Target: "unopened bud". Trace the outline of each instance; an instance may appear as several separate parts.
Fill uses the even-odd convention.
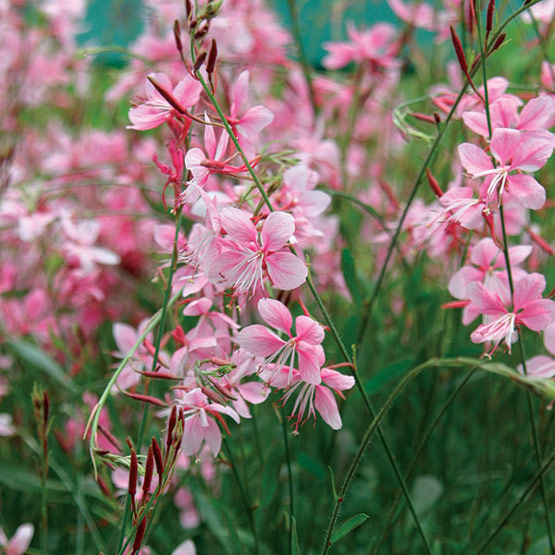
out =
[[[207,55],[206,51],[202,51],[198,56],[193,67],[193,71],[194,73],[198,72],[204,63],[206,59]]]
[[[152,447],[156,468],[158,474],[160,478],[164,472],[164,467],[162,455],[160,447],[156,439],[153,436],[151,445]]]
[[[206,70],[208,74],[212,74],[214,72],[217,58],[217,45],[215,39],[212,39],[212,41],[210,49],[206,66]]]

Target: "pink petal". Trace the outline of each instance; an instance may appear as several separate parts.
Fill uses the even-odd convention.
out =
[[[186,455],[192,455],[198,453],[204,437],[204,432],[198,415],[194,415],[185,421],[182,452]]]
[[[209,299],[204,297],[204,298],[197,299],[188,304],[183,311],[183,314],[187,316],[199,316],[208,312],[212,305],[212,301]]]
[[[30,544],[34,534],[34,527],[31,523],[26,523],[18,527],[14,535],[11,539],[7,547],[9,554],[9,549],[12,549],[14,553],[22,554],[26,552]]]
[[[499,266],[499,257],[501,257],[501,265],[504,266],[504,259],[500,250],[491,238],[486,238],[479,241],[472,249],[470,259],[473,264],[485,270],[495,265]]]
[[[290,332],[292,325],[292,319],[290,311],[284,304],[277,300],[271,299],[261,299],[258,303],[258,311],[265,322],[272,327],[277,329],[283,331],[290,336]]]
[[[544,330],[553,320],[553,314],[555,311],[555,302],[548,299],[539,299],[527,305],[521,313],[517,315],[517,321],[523,324],[532,330],[538,332]]]
[[[525,208],[537,210],[544,206],[546,199],[546,193],[544,187],[537,182],[531,175],[518,174],[508,176],[506,192],[507,196],[516,203]]]
[[[113,326],[113,333],[116,344],[118,348],[121,353],[126,354],[132,349],[138,338],[136,330],[131,326],[127,324],[116,322]]]
[[[298,369],[301,377],[306,383],[315,384],[321,383],[321,374],[320,369],[322,364],[325,359],[321,345],[313,345],[300,341],[297,346],[298,364]]]
[[[462,118],[466,126],[473,131],[473,132],[485,137],[489,136],[489,131],[487,123],[487,118],[485,114],[477,112],[469,112],[462,113]]]
[[[261,232],[261,241],[266,252],[278,251],[289,241],[295,230],[295,225],[293,215],[283,212],[273,212],[268,215]]]
[[[467,292],[472,304],[481,314],[499,316],[507,313],[507,311],[499,296],[491,292],[481,283],[474,282],[469,285],[467,289]]]
[[[298,340],[313,344],[319,344],[323,341],[325,334],[322,326],[311,318],[304,316],[298,316],[295,321],[296,333]]]
[[[173,94],[175,97],[184,108],[189,108],[193,106],[198,102],[202,91],[202,87],[200,83],[189,76],[187,76],[179,82],[173,90]]]
[[[357,48],[351,44],[342,42],[340,43],[328,43],[323,43],[323,47],[329,52],[322,61],[323,66],[330,70],[337,69],[344,67],[356,59]]]
[[[474,174],[493,169],[493,165],[487,154],[480,148],[470,143],[464,143],[458,146],[458,150],[462,165],[469,173]]]
[[[284,252],[280,252],[265,257],[268,273],[272,282],[277,289],[286,290],[291,290],[296,288],[306,281],[308,273],[306,265],[296,256],[291,253]]]
[[[321,373],[322,381],[328,386],[333,389],[337,391],[341,391],[350,389],[354,386],[355,382],[354,377],[345,375],[337,371],[326,368],[322,368]]]
[[[273,332],[269,330],[264,326],[255,324],[247,327],[240,331],[237,337],[236,342],[243,348],[255,355],[266,357],[272,355],[285,345],[285,341],[280,338]]]
[[[248,98],[249,78],[249,71],[245,69],[239,76],[233,87],[232,96],[231,113],[232,117],[237,118]]]
[[[143,130],[149,130],[160,126],[170,117],[170,111],[144,104],[137,105],[129,110],[129,118],[133,125],[127,127],[128,129]]]
[[[252,404],[259,404],[266,400],[270,392],[269,388],[264,384],[260,382],[248,382],[237,386],[237,387],[242,397],[248,402]]]
[[[316,386],[315,390],[314,403],[315,408],[319,412],[323,419],[332,429],[337,430],[342,427],[342,422],[335,398],[332,392],[328,389],[322,386]]]
[[[553,152],[553,145],[551,140],[540,138],[526,138],[526,135],[521,141],[517,149],[514,154],[511,165],[511,169],[519,169],[526,172],[533,172],[543,167]]]
[[[504,165],[513,158],[520,144],[520,132],[516,130],[510,129],[498,128],[493,131],[490,147],[491,151],[500,163]]]
[[[307,191],[302,194],[299,203],[299,205],[302,210],[304,215],[308,218],[314,218],[324,212],[328,207],[331,202],[331,197],[322,191]]]
[[[554,104],[552,98],[546,95],[531,100],[522,108],[518,128],[524,130],[534,130],[546,127],[554,112]]]
[[[257,243],[257,233],[254,225],[251,221],[247,212],[234,208],[228,207],[223,209],[220,215],[222,226],[231,238],[236,241],[242,242]]]
[[[274,117],[273,113],[266,107],[259,105],[260,106],[255,106],[249,109],[246,113],[240,120],[239,126],[244,135],[250,138],[254,138],[254,136],[258,134],[273,121]]]
[[[201,165],[206,158],[205,153],[201,149],[197,148],[193,148],[188,151],[185,157],[185,167],[191,171],[196,182],[202,185],[206,180],[209,174],[209,170],[205,167]]]
[[[206,443],[209,447],[214,457],[216,457],[220,450],[221,446],[221,433],[219,428],[217,424],[213,419],[209,418],[208,421],[208,426],[204,428],[204,439]]]
[[[529,303],[542,298],[542,293],[546,286],[546,281],[544,276],[538,273],[533,273],[521,279],[515,283],[514,290],[514,299],[515,309],[520,309],[525,308]]]
[[[464,266],[453,275],[448,284],[448,291],[454,298],[462,300],[468,299],[468,286],[473,282],[482,282],[484,275],[484,273],[474,267]]]

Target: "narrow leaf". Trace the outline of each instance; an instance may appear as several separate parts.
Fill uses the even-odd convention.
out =
[[[344,522],[333,534],[331,538],[331,544],[335,543],[347,535],[356,528],[362,525],[369,517],[368,514],[360,513],[355,515]]]

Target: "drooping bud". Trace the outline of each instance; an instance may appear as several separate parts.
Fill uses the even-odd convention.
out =
[[[167,449],[169,449],[172,443],[172,437],[174,426],[175,428],[177,413],[176,415],[177,410],[176,405],[173,405],[168,422],[167,436],[166,441],[166,445]]]
[[[154,456],[155,463],[157,472],[160,478],[162,476],[164,469],[163,459],[160,447],[156,439],[153,436],[151,444]]]
[[[180,25],[178,20],[175,20],[174,23],[173,29],[174,37],[177,48],[181,55],[183,51],[183,47],[181,39],[181,30]]]
[[[134,449],[131,452],[129,473],[128,490],[129,495],[133,498],[135,496],[137,488],[138,468],[138,462],[136,453]]]
[[[164,86],[159,83],[151,76],[147,76],[147,78],[157,91],[175,110],[181,114],[186,114],[186,111],[177,100]]]
[[[489,0],[488,7],[487,6],[486,27],[486,43],[493,26],[493,21],[495,9],[495,0]]]
[[[488,55],[492,53],[498,49],[502,44],[504,41],[506,37],[506,33],[502,33],[496,40],[492,46],[488,53]]]
[[[443,192],[439,186],[438,182],[432,174],[429,169],[426,169],[427,178],[431,188],[435,195],[439,198],[443,195]]]
[[[206,66],[206,70],[208,74],[212,74],[214,72],[217,58],[217,45],[215,39],[212,39],[211,47],[210,48],[207,62]]]
[[[193,71],[194,73],[198,72],[204,63],[206,59],[207,55],[206,51],[202,51],[198,56],[193,67]]]
[[[453,26],[450,26],[450,30],[452,41],[458,61],[462,71],[466,74],[468,71],[468,67],[462,44]]]
[[[149,449],[146,461],[144,478],[143,483],[142,489],[143,493],[143,499],[146,499],[146,496],[150,491],[152,481],[154,466],[154,456],[152,446]]]
[[[157,406],[166,407],[167,405],[166,403],[155,397],[147,395],[135,393],[123,392],[126,396],[141,402],[145,402]]]
[[[141,546],[144,537],[146,526],[146,515],[141,521],[138,527],[133,544],[132,549],[133,554],[137,553]]]

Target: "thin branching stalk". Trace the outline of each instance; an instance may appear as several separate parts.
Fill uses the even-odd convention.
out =
[[[213,105],[253,179],[269,210],[275,211],[265,190],[227,121],[221,107],[199,71],[195,74]],[[392,468],[399,483],[427,552],[431,552],[426,536],[414,508],[410,494],[394,457],[393,453],[380,427],[378,434],[383,445]],[[335,325],[315,287],[309,271],[307,284],[316,302],[345,361],[352,365],[353,361],[345,347]],[[356,385],[362,396],[371,418],[375,418],[375,412],[356,372],[349,366],[349,370],[355,380]],[[194,45],[191,41],[191,53],[194,63],[195,59]],[[295,252],[294,246],[291,251]]]
[[[422,454],[427,443],[444,415],[450,407],[456,398],[478,369],[473,368],[466,376],[457,387],[453,390],[432,422],[428,430],[419,443],[409,465],[405,478],[407,482],[412,478],[416,465]],[[395,515],[401,499],[401,495],[397,494],[388,515],[384,531],[376,549],[373,550],[374,553],[381,553],[382,547],[390,532]]]
[[[482,554],[503,528],[533,490],[536,486],[538,482],[542,480],[544,475],[555,459],[555,450],[552,450],[550,454],[539,468],[530,484],[529,485],[492,533],[482,545],[474,552],[478,555]]]
[[[254,545],[254,554],[259,555],[259,543],[253,514],[246,487],[242,482],[227,438],[226,438],[223,443],[224,450],[229,461],[233,474],[238,486],[245,511],[247,514],[253,537]]]
[[[289,526],[290,530],[288,548],[290,554],[292,550],[293,540],[294,501],[294,489],[292,469],[291,459],[288,435],[288,430],[286,420],[285,410],[282,405],[281,414],[281,420],[283,435],[288,475],[289,499]]]
[[[178,239],[181,228],[182,217],[183,211],[179,210],[176,219],[172,256],[162,305],[157,337],[155,343],[155,349],[151,371],[152,372],[156,371],[162,338],[164,333],[164,326],[168,309],[174,273],[177,265],[178,249]],[[149,411],[150,405],[145,403],[137,442],[136,451],[140,453],[144,437]],[[119,537],[118,546],[121,546],[124,540],[125,533],[131,512],[130,499],[128,495],[126,502]],[[145,387],[145,392],[148,388],[149,378],[146,378]]]
[[[371,296],[368,302],[364,303],[362,320],[357,339],[357,345],[361,344],[372,311],[382,286],[387,269],[394,249],[397,242],[404,222],[418,190],[426,170],[431,162],[450,122],[462,98],[468,87],[468,81],[465,82],[444,123],[440,128],[435,140],[431,147],[417,176],[405,207],[389,245],[385,260],[383,264],[377,281]],[[487,53],[495,43],[509,23],[521,14],[542,0],[533,0],[514,12],[501,24],[496,32],[486,46]],[[483,57],[481,57],[470,74],[472,77],[480,67],[482,63]]]
[[[514,284],[509,255],[508,240],[505,226],[505,222],[502,199],[499,206],[503,240],[503,248],[509,282],[512,304],[511,310],[514,310]],[[527,389],[527,399],[528,411],[535,454],[538,466],[541,467],[542,462],[540,444],[536,425],[531,392]],[[540,489],[543,503],[547,533],[551,550],[555,554],[555,545],[551,525],[548,498],[543,477],[540,474]],[[525,375],[527,375],[526,364],[522,342],[522,329],[520,329],[518,339],[520,359],[523,369]]]

